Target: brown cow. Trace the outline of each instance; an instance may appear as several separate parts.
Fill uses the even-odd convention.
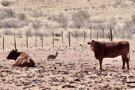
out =
[[[113,58],[118,56],[121,55],[122,57],[123,64],[122,69],[124,69],[125,65],[125,61],[127,63],[127,67],[129,70],[129,62],[130,56],[128,57],[130,46],[129,47],[129,42],[125,41],[115,42],[102,42],[91,40],[93,41],[87,43],[91,45],[91,49],[94,53],[97,60],[98,58],[100,65],[100,69],[102,69],[102,64],[103,58]]]
[[[23,52],[18,52],[16,48],[16,50],[12,49],[14,50],[10,51],[9,56],[8,54],[7,59],[12,59],[16,61],[14,65],[12,66],[25,67],[34,67],[35,65],[34,61],[33,61],[29,55]]]

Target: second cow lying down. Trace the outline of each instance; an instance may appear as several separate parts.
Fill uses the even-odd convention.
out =
[[[124,69],[125,65],[125,63],[127,63],[127,67],[129,70],[129,59],[128,55],[129,53],[129,49],[130,47],[128,42],[127,41],[113,42],[102,42],[91,40],[93,41],[87,43],[91,45],[91,49],[94,53],[97,60],[98,58],[100,65],[100,69],[102,69],[102,64],[103,58],[113,58],[118,56],[121,55],[122,57],[123,64],[122,69]]]
[[[34,67],[35,65],[34,61],[33,61],[29,55],[23,52],[18,52],[16,48],[16,50],[13,49],[9,54],[7,57],[7,59],[12,59],[16,61],[14,65],[12,66],[25,67]]]

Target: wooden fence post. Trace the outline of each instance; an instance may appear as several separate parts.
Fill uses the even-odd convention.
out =
[[[17,49],[16,46],[16,38],[14,33],[14,43],[15,51]]]
[[[112,29],[110,29],[110,40],[113,41]]]
[[[44,44],[43,39],[44,41],[43,35],[42,33],[41,40],[41,47],[43,47],[43,42]]]
[[[92,38],[92,29],[90,29],[90,41]]]
[[[62,45],[63,43],[63,31],[61,31],[62,41]]]
[[[71,40],[70,37],[70,30],[69,32],[69,48],[70,46],[71,41],[70,40]]]
[[[26,37],[26,44],[28,50],[28,34]]]
[[[54,46],[54,30],[52,33],[52,43]]]
[[[83,31],[84,35],[84,43],[85,41],[86,35],[85,31]]]
[[[3,38],[3,52],[5,48],[4,47],[4,35]]]

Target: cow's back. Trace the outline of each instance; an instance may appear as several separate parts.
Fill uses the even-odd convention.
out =
[[[29,55],[23,52],[22,52],[16,60],[16,63],[20,65],[17,66],[23,67],[25,66],[28,67],[34,67],[35,65],[34,61],[33,61]]]
[[[129,51],[129,43],[126,41],[122,41],[118,42],[113,42],[105,43],[103,49],[104,47],[104,55],[102,56],[107,57],[115,57],[120,55],[127,54]]]

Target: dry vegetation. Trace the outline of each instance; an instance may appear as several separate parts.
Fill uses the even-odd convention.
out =
[[[38,90],[51,89],[76,89],[82,90],[86,89],[103,90],[105,89],[110,90],[135,89],[135,84],[133,79],[135,78],[134,52],[135,22],[135,16],[134,12],[135,4],[135,0],[26,0],[1,0],[0,5],[0,48],[1,52],[0,65],[0,90],[7,89],[15,90],[22,89],[34,89]],[[106,69],[103,71],[99,71],[98,61],[94,57],[92,52],[89,47],[86,42],[95,39],[101,41],[110,41],[111,39],[115,40],[113,41],[126,40],[130,42],[131,50],[131,70],[121,70],[121,58],[105,59],[103,67]],[[12,68],[11,66],[14,61],[7,61],[5,58],[9,51],[14,48],[14,34],[16,38],[17,49],[28,52],[34,59],[36,63],[36,67],[32,68]],[[50,54],[55,54],[55,51],[59,51],[58,59],[51,61],[47,61],[46,57]],[[112,29],[112,35],[110,32]],[[4,39],[4,45],[2,43]],[[70,30],[70,35],[68,34]],[[70,47],[68,46],[70,42]]]

